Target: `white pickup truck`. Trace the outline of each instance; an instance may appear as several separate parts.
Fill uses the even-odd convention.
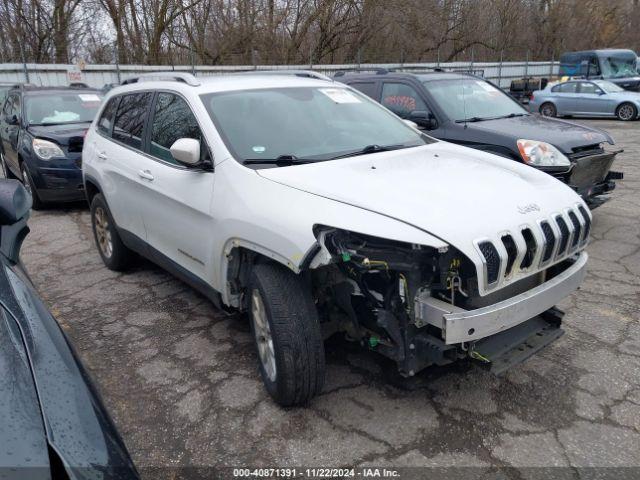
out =
[[[268,391],[280,405],[304,404],[321,391],[325,372],[323,340],[338,332],[397,362],[400,374],[410,376],[432,364],[440,365],[470,357],[498,372],[520,362],[560,336],[562,313],[553,306],[576,289],[584,278],[591,216],[582,199],[568,187],[545,173],[497,156],[436,140],[411,127],[380,105],[351,88],[315,74],[298,72],[276,74],[240,75],[202,79],[175,73],[144,75],[110,91],[103,108],[87,133],[83,153],[83,173],[98,249],[105,264],[116,271],[128,267],[134,251],[158,263],[198,289],[220,307],[249,312],[262,377]]]

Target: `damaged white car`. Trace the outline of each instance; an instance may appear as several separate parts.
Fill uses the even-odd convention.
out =
[[[198,289],[220,307],[248,311],[257,348],[261,374],[268,391],[280,405],[304,404],[321,391],[325,373],[323,340],[338,332],[395,361],[401,375],[410,376],[430,365],[443,365],[469,356],[497,373],[524,360],[562,335],[561,312],[553,306],[576,289],[584,279],[591,214],[576,192],[547,174],[497,156],[435,140],[411,127],[380,105],[348,87],[301,72],[277,75],[239,75],[202,79],[173,73],[140,77],[110,91],[104,107],[87,133],[83,154],[83,173],[98,251],[107,267],[120,271],[130,265],[133,251],[153,260]]]

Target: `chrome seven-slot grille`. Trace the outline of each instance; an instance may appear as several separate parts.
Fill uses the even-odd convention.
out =
[[[583,205],[579,205],[575,208],[568,209],[563,213],[554,214],[551,218],[540,220],[536,226],[525,226],[518,232],[507,232],[502,235],[498,247],[490,240],[479,241],[477,245],[483,257],[484,262],[486,283],[489,288],[498,284],[501,276],[507,279],[517,272],[525,272],[533,267],[540,267],[570,254],[587,243],[589,236],[591,223],[589,215]],[[533,227],[539,235],[534,234]]]

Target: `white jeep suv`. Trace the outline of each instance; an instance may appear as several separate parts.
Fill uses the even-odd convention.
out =
[[[395,361],[401,374],[409,377],[429,365],[441,365],[469,357],[497,373],[522,361],[559,337],[562,313],[553,306],[576,289],[584,278],[591,214],[577,194],[553,177],[507,159],[430,138],[357,91],[310,72],[289,72],[278,74],[238,75],[199,79],[187,74],[155,74],[136,78],[110,91],[103,107],[87,133],[83,154],[83,173],[98,250],[108,269],[125,270],[135,252],[159,264],[196,288],[220,307],[248,311],[257,348],[260,371],[267,390],[280,405],[303,404],[321,391],[325,367],[323,340],[337,332]]]

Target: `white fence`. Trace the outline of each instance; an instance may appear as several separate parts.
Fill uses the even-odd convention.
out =
[[[471,71],[490,80],[504,88],[508,88],[511,80],[528,76],[539,77],[552,77],[558,75],[560,62],[453,62],[452,63],[378,64],[308,65],[206,66],[156,66],[134,65],[86,65],[80,72],[76,65],[54,64],[0,64],[0,82],[30,83],[43,86],[61,86],[68,85],[70,80],[83,82],[92,87],[99,88],[109,83],[116,84],[125,79],[142,73],[173,70],[193,73],[198,76],[222,75],[242,71],[283,69],[304,70],[312,70],[331,75],[340,70],[361,68],[366,69],[402,69],[406,71],[427,71],[436,67],[456,71]]]

